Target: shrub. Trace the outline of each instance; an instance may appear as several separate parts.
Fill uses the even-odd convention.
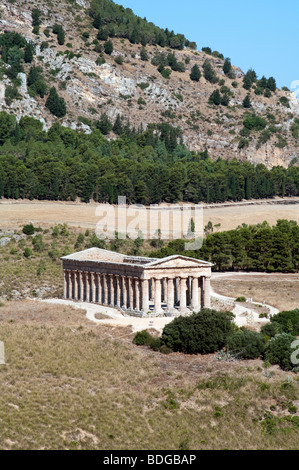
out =
[[[239,302],[246,302],[246,298],[243,296],[236,298],[236,300],[234,301]]]
[[[150,345],[153,340],[153,338],[146,329],[141,331],[137,332],[134,338],[133,339],[133,343],[137,345]]]
[[[32,255],[32,250],[28,247],[26,247],[24,251],[24,255],[27,259],[28,258]]]
[[[111,55],[113,51],[113,45],[112,41],[109,40],[104,43],[104,52],[109,55]]]
[[[167,68],[162,68],[162,70],[160,72],[163,77],[163,78],[168,79],[169,79],[171,73],[171,69]]]
[[[26,235],[30,235],[34,234],[35,229],[33,225],[34,224],[28,224],[24,226],[23,227],[22,232]]]
[[[149,344],[152,350],[153,349],[155,351],[159,351],[163,345],[162,339],[160,337],[156,337],[156,338],[151,337],[150,343]]]
[[[119,55],[117,56],[116,56],[114,60],[115,60],[115,61],[118,65],[122,65],[124,61],[124,60],[123,56]]]
[[[236,353],[240,357],[244,359],[254,359],[260,357],[263,352],[265,348],[263,335],[259,333],[245,328],[245,329],[234,332],[227,338],[226,346],[230,352]]]
[[[202,309],[199,313],[195,313],[188,317],[180,317],[176,318],[170,323],[164,327],[162,335],[162,340],[165,345],[174,351],[181,351],[185,353],[192,354],[198,353],[203,354],[213,353],[219,350],[225,345],[227,336],[232,332],[232,312],[220,312],[210,309]]]
[[[251,114],[246,117],[243,122],[246,129],[247,128],[249,130],[263,130],[267,125],[267,121],[264,119],[256,115]]]
[[[209,104],[213,104],[217,106],[219,106],[221,103],[221,97],[220,93],[218,89],[217,89],[213,91],[208,100]]]
[[[291,345],[296,339],[296,337],[290,334],[282,333],[275,336],[269,340],[266,346],[264,357],[270,364],[278,364],[282,369],[287,370],[291,370],[294,366],[291,361],[291,356],[294,351],[291,347]]]
[[[280,104],[288,108],[290,108],[289,100],[288,98],[283,96],[283,97],[280,98],[279,101]]]
[[[197,81],[199,81],[201,77],[201,73],[196,63],[192,68],[191,70],[190,77],[191,80],[199,82]]]
[[[291,311],[284,311],[277,314],[272,317],[271,318],[271,323],[278,324],[282,327],[283,332],[289,333],[296,336],[299,335],[299,310],[298,308]]]

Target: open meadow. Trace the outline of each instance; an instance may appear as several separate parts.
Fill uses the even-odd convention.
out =
[[[25,224],[31,222],[35,225],[39,225],[48,226],[65,223],[73,228],[77,228],[95,230],[99,218],[96,214],[96,210],[99,204],[93,203],[82,203],[78,202],[11,200],[0,199],[0,228],[16,229]],[[269,200],[253,201],[241,203],[231,203],[204,205],[203,216],[204,217],[203,224],[205,225],[210,221],[217,226],[217,231],[221,231],[234,229],[242,223],[251,224],[261,223],[266,220],[271,225],[275,225],[278,219],[296,220],[299,224],[299,202],[298,198],[287,198],[283,200],[278,198],[273,200]],[[161,204],[160,207],[166,207],[166,204]]]
[[[298,449],[299,417],[297,410],[299,400],[297,375],[284,372],[275,365],[265,369],[261,360],[224,362],[217,359],[217,354],[204,356],[175,353],[167,355],[134,345],[131,328],[115,328],[95,325],[87,320],[83,311],[67,307],[26,300],[5,302],[0,309],[0,337],[5,343],[6,365],[0,366],[0,449],[167,449],[171,450],[222,449]]]

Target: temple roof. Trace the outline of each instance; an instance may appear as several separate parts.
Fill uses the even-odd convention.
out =
[[[178,267],[198,266],[211,267],[214,265],[206,261],[200,260],[194,258],[186,257],[182,255],[173,255],[163,258],[152,258],[146,257],[130,256],[112,251],[111,251],[94,247],[65,256],[60,259],[64,260],[83,261],[102,263],[114,263],[144,266],[144,268],[167,267],[175,266]]]

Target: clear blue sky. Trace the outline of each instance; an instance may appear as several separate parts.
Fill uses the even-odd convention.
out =
[[[233,65],[239,66],[245,72],[252,66],[260,78],[263,74],[267,77],[274,76],[279,87],[286,86],[290,88],[292,81],[299,80],[299,0],[179,0],[115,0],[115,2],[133,10],[135,14],[150,21],[161,27],[183,34],[191,41],[195,41],[199,50],[204,46],[208,46],[223,53],[225,57],[230,57]]]

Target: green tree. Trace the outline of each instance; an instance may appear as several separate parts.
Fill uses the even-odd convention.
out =
[[[201,73],[197,64],[195,64],[192,68],[191,70],[190,77],[191,80],[199,82],[197,81],[199,81],[201,77]]]
[[[248,93],[244,99],[242,103],[242,104],[244,108],[251,108],[252,104],[251,106],[250,94]]]
[[[180,351],[189,354],[209,354],[220,350],[225,345],[227,338],[232,331],[232,314],[229,312],[219,312],[215,310],[207,309],[202,309],[199,313],[195,313],[188,317],[180,317],[176,318],[170,323],[164,327],[162,335],[162,340],[164,344],[174,351]]]
[[[148,53],[147,52],[145,48],[146,47],[142,47],[140,53],[140,57],[142,61],[148,61],[149,59]]]
[[[34,47],[33,43],[29,42],[28,42],[25,47],[24,52],[24,59],[25,63],[31,63],[33,59],[34,55]]]
[[[111,40],[109,40],[104,43],[104,52],[109,55],[111,55],[113,51],[113,44]]]
[[[55,88],[56,87],[51,87],[50,92],[45,105],[49,110],[51,113],[60,118],[65,116],[66,114],[66,107],[65,102],[63,98],[59,96]]]
[[[220,93],[218,89],[217,89],[213,91],[209,98],[209,104],[213,104],[217,106],[221,104],[221,97]]]
[[[223,72],[227,75],[231,72],[232,68],[231,62],[229,58],[227,58],[224,63],[223,68]]]

